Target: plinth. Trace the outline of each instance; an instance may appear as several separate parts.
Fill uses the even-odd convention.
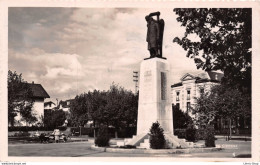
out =
[[[148,133],[151,127],[154,122],[158,121],[163,129],[164,129],[164,133],[173,134],[173,125],[172,110],[172,106],[170,100],[170,86],[169,79],[170,65],[166,59],[158,58],[152,58],[147,60],[142,61],[140,71],[139,95],[138,115],[137,126],[137,135],[143,135]]]
[[[149,134],[152,124],[158,121],[164,131],[164,134],[168,148],[188,148],[193,147],[193,143],[188,142],[184,139],[180,139],[176,136],[174,136],[173,125],[173,120],[172,107],[170,99],[170,87],[169,78],[170,66],[166,59],[160,58],[149,58],[142,61],[140,70],[139,97],[138,113],[137,128],[137,135],[136,135],[129,139],[125,139],[123,145],[133,145],[138,147],[136,148],[150,148],[149,139]]]

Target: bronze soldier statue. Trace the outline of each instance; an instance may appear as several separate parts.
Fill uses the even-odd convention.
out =
[[[163,37],[164,25],[164,21],[163,19],[159,19],[160,13],[161,12],[153,12],[155,13],[151,13],[147,16],[145,18],[147,22],[147,27],[148,27],[147,31],[147,35],[146,40],[148,43],[148,49],[150,53],[150,58],[157,57],[162,58],[162,45]],[[157,20],[155,20],[151,17],[153,16],[157,16]]]

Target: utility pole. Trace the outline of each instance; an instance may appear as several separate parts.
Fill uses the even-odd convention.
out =
[[[133,80],[135,83],[135,92],[137,95],[138,83],[138,72],[137,71],[133,71]]]

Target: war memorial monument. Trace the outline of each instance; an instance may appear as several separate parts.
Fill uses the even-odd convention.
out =
[[[167,147],[172,148],[188,148],[193,146],[193,143],[189,143],[184,139],[178,139],[178,137],[174,135],[173,126],[173,122],[172,107],[170,99],[170,87],[169,78],[170,66],[166,58],[163,57],[162,48],[164,25],[164,20],[159,18],[161,12],[154,12],[145,17],[147,24],[147,35],[146,40],[148,44],[148,49],[150,53],[150,57],[145,59],[141,62],[140,71],[139,98],[138,112],[137,127],[137,135],[130,139],[125,139],[124,145],[132,145],[141,148],[148,148],[150,147],[148,134],[152,124],[158,121],[163,129],[167,144]],[[157,16],[157,20],[154,19],[153,16]]]

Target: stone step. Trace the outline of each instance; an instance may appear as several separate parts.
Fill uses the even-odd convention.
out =
[[[131,141],[133,139],[131,138],[125,138],[124,140],[125,144]]]
[[[192,142],[186,142],[188,143],[190,148],[193,148],[194,147],[194,143]]]
[[[137,136],[135,134],[132,139],[125,144],[128,145],[133,145],[137,146],[141,144],[139,143],[141,143],[145,140],[144,139],[148,138],[148,134],[141,134]]]
[[[121,146],[125,146],[125,142],[123,141],[119,141],[116,143],[117,144],[115,145],[120,147]]]
[[[150,143],[149,138],[147,138],[142,141],[144,142],[141,142],[139,146],[136,147],[138,148],[142,148],[149,149],[150,147]]]
[[[141,143],[140,146],[136,147],[139,148],[144,148],[149,149],[150,148],[150,144],[148,143]]]
[[[149,139],[144,139],[144,143],[150,143]]]

